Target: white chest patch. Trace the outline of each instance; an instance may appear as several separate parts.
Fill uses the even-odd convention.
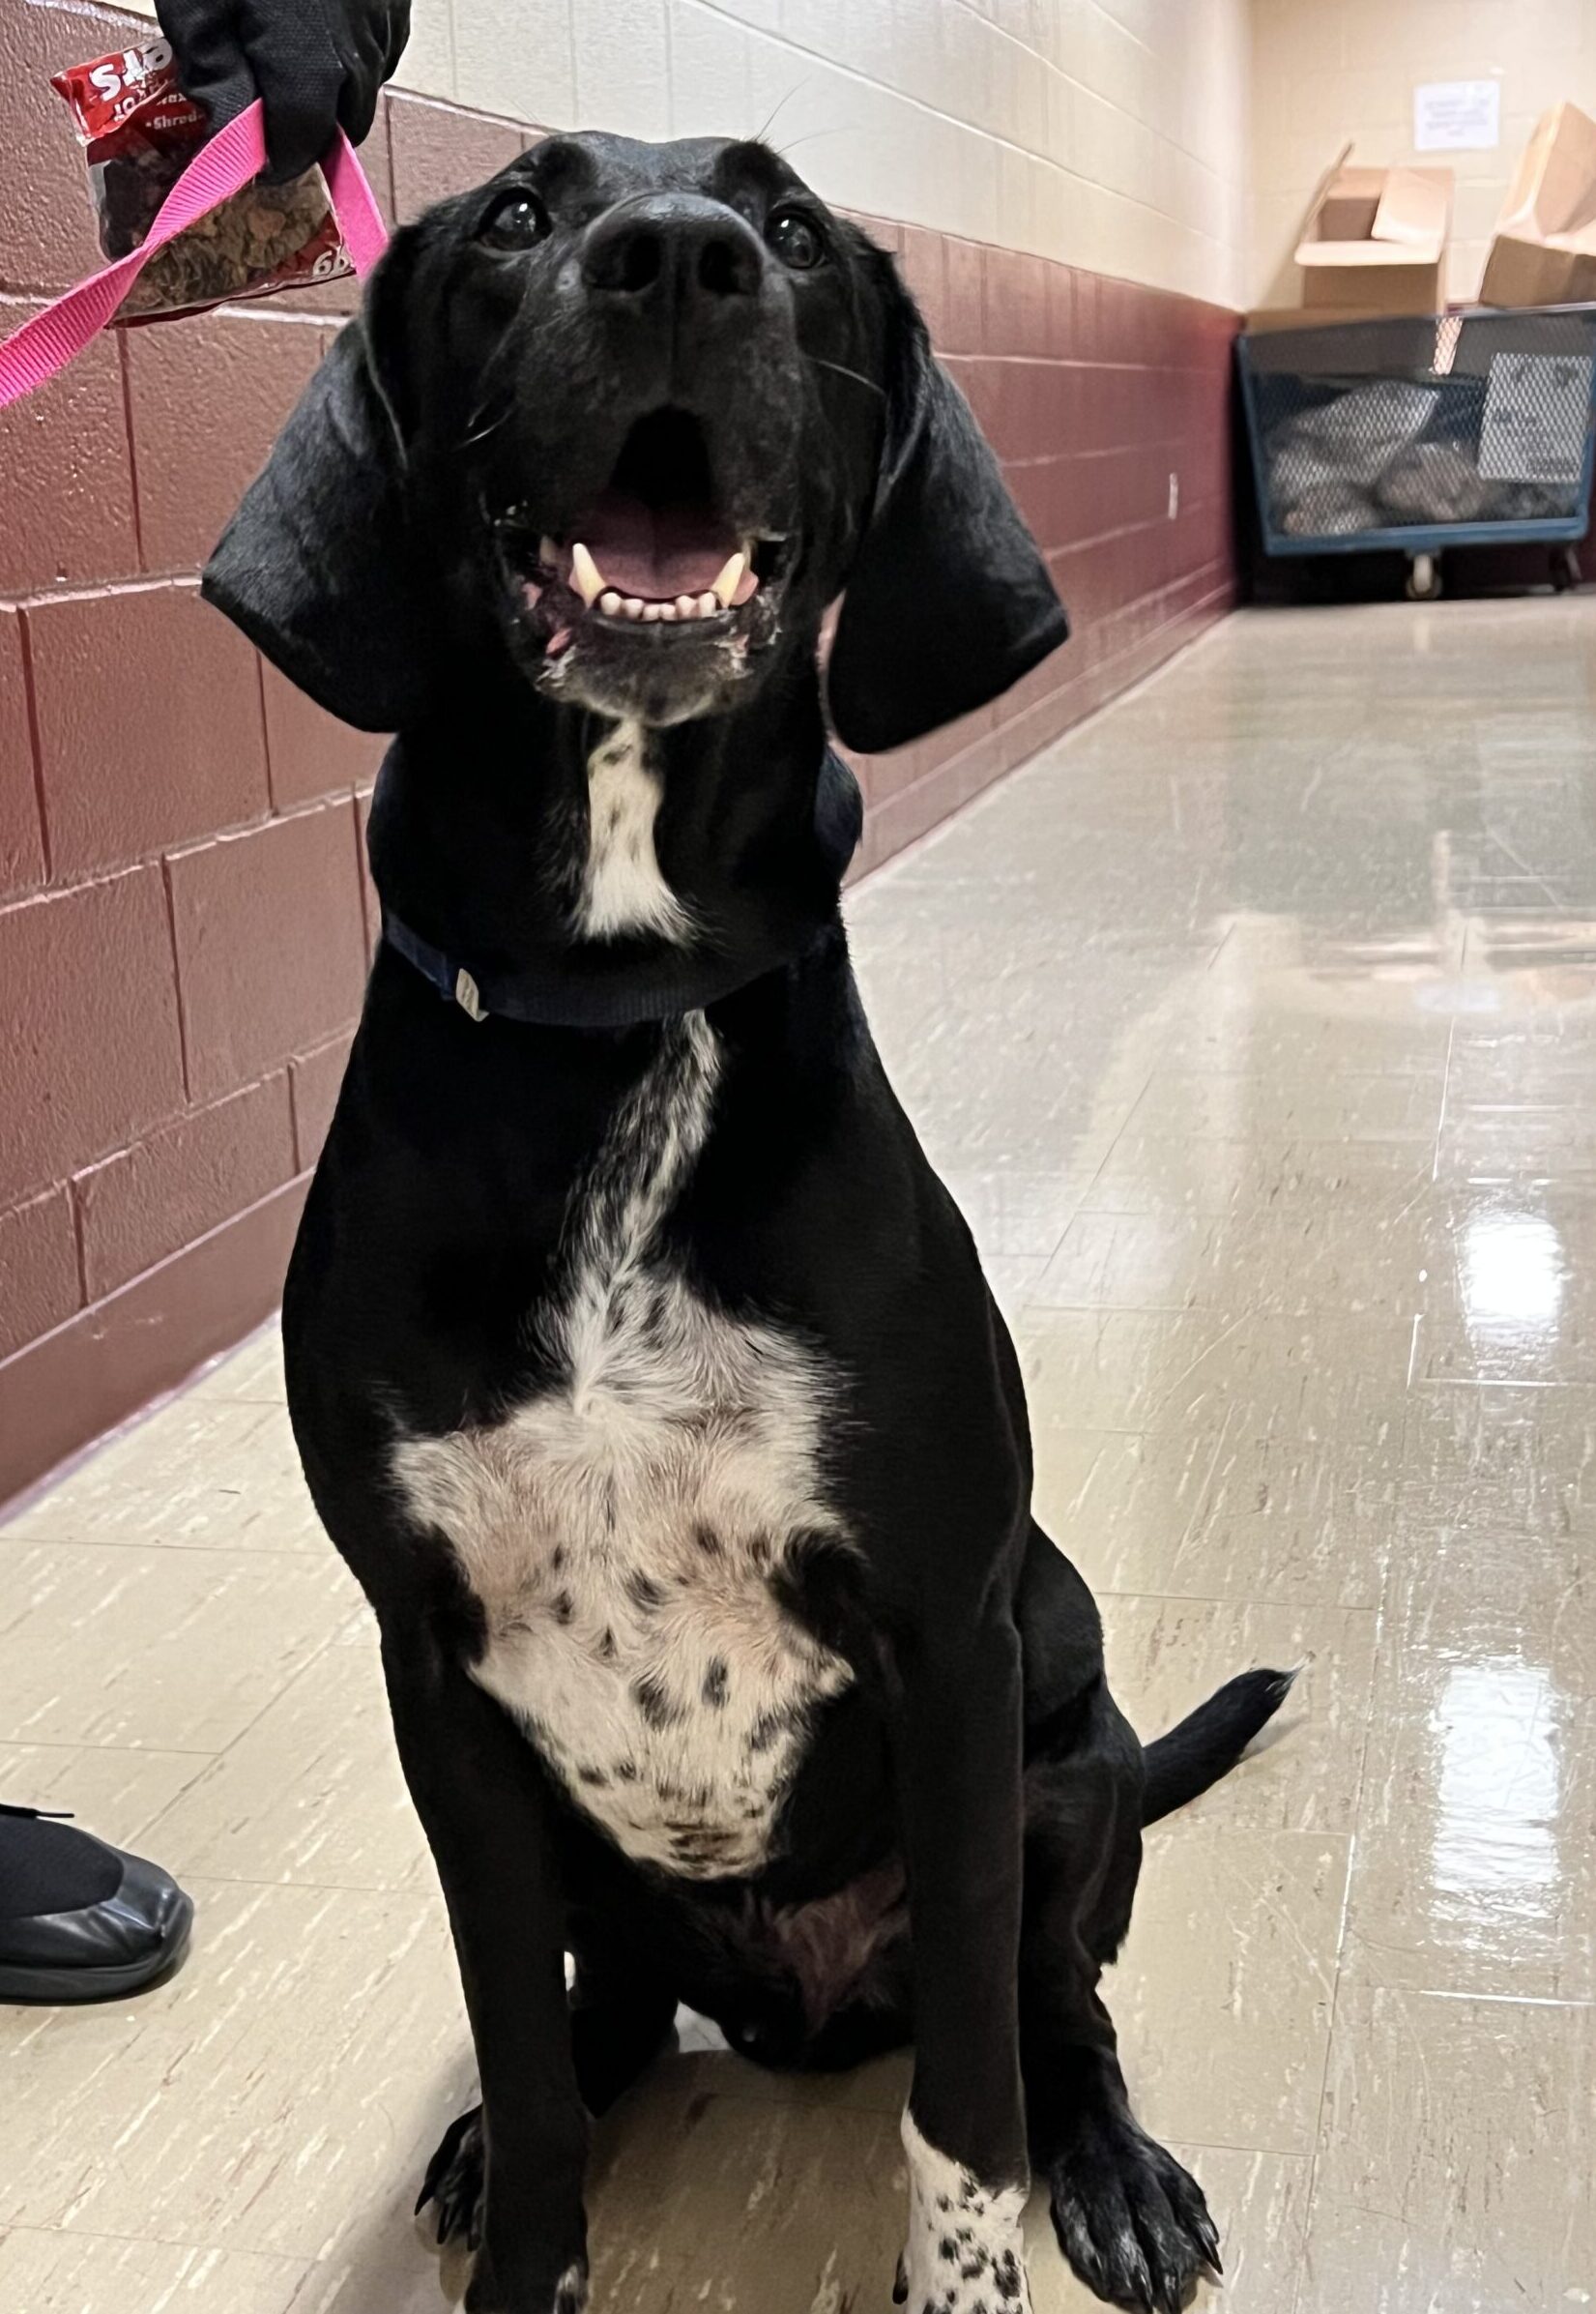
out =
[[[648,762],[647,736],[639,723],[624,720],[614,727],[589,759],[589,846],[575,916],[575,929],[588,937],[601,939],[623,933],[650,932],[678,942],[692,929],[687,912],[666,882],[655,855],[654,827],[662,790],[659,778]]]
[[[559,1383],[491,1425],[396,1446],[394,1475],[415,1518],[445,1533],[485,1614],[489,1640],[475,1676],[519,1719],[574,1797],[629,1856],[696,1879],[746,1875],[762,1863],[815,1706],[848,1685],[850,1671],[778,1604],[769,1579],[803,1540],[840,1533],[820,1492],[820,1440],[829,1380],[817,1353],[773,1326],[733,1318],[705,1302],[661,1253],[657,1235],[706,1138],[719,1066],[718,1044],[701,1013],[665,1027],[659,1056],[621,1110],[567,1213],[559,1286],[532,1318],[558,1365]]]

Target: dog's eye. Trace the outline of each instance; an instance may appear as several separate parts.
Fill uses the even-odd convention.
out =
[[[775,211],[766,222],[767,244],[791,271],[811,271],[822,262],[826,253],[825,244],[817,226],[799,211],[790,209]]]
[[[489,247],[505,250],[528,249],[541,240],[549,229],[548,214],[540,200],[525,190],[505,193],[490,210],[479,230],[479,238]]]

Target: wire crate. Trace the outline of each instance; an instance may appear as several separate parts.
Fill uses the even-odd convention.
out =
[[[1437,555],[1448,545],[1542,542],[1566,548],[1552,564],[1555,583],[1572,584],[1580,573],[1571,549],[1588,528],[1596,395],[1596,305],[1506,311],[1482,308],[1435,317],[1393,317],[1247,334],[1238,340],[1237,355],[1264,548],[1272,557],[1399,549],[1410,557],[1410,594],[1438,592]]]

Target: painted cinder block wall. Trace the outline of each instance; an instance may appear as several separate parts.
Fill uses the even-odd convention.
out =
[[[274,1307],[305,1186],[334,1099],[376,923],[363,866],[363,813],[381,747],[334,724],[278,680],[195,593],[198,565],[353,299],[342,283],[295,299],[108,337],[42,395],[0,415],[0,1501],[238,1338]],[[1242,266],[1245,13],[1240,0],[420,0],[413,47],[365,152],[381,199],[395,218],[496,169],[543,127],[593,119],[651,135],[763,125],[822,190],[895,248],[1054,567],[1076,626],[1072,643],[1001,705],[903,753],[859,764],[869,807],[861,867],[883,860],[1165,657],[1231,602],[1227,378]],[[125,38],[134,19],[49,0],[0,0],[0,329],[96,262],[81,169],[49,72]]]
[[[1540,113],[1565,98],[1596,114],[1596,7],[1591,0],[1253,0],[1251,75],[1254,129],[1245,306],[1296,304],[1298,272],[1291,260],[1311,191],[1344,141],[1352,140],[1356,157],[1382,165],[1440,161],[1456,171],[1453,233],[1447,259],[1447,296],[1465,304],[1477,296],[1490,241],[1516,165]],[[1421,155],[1412,147],[1414,85],[1425,82],[1488,79],[1500,85],[1500,143],[1494,150]]]

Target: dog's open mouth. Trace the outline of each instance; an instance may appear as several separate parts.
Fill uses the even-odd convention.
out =
[[[720,641],[745,648],[773,624],[774,602],[789,563],[790,542],[783,536],[740,528],[716,508],[701,428],[692,417],[667,408],[633,425],[608,485],[556,534],[534,530],[525,507],[510,506],[495,518],[495,528],[523,617],[538,636],[546,658],[559,659],[580,636],[663,643]]]

